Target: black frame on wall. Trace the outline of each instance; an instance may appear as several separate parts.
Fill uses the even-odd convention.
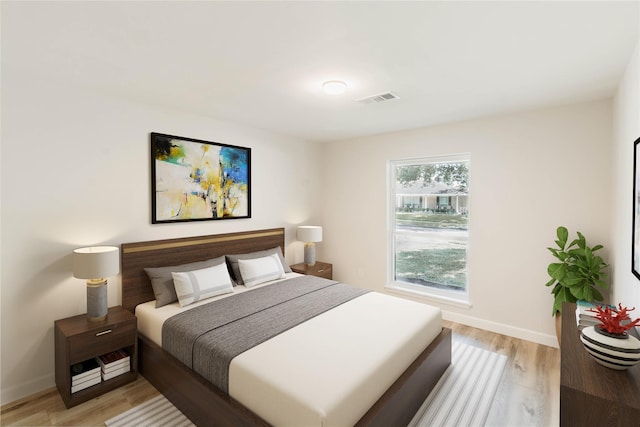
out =
[[[232,145],[152,132],[150,136],[151,142],[151,176],[152,224],[160,223],[194,221],[251,218],[251,149]]]
[[[633,204],[632,227],[632,271],[636,278],[640,279],[640,208],[640,179],[638,167],[640,166],[640,153],[639,149],[640,141],[639,137],[634,143],[634,155],[633,178]]]

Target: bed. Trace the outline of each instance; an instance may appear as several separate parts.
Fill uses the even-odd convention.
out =
[[[170,305],[155,310],[155,294],[145,269],[202,261],[230,254],[241,254],[284,247],[284,228],[276,228],[244,232],[122,244],[122,304],[126,309],[139,315],[139,368],[141,374],[197,425],[279,425],[288,423],[278,418],[277,412],[288,412],[288,419],[299,410],[303,425],[361,425],[400,426],[407,425],[451,361],[451,332],[440,324],[420,326],[429,330],[429,342],[421,344],[405,338],[399,345],[408,346],[400,355],[386,355],[373,335],[356,344],[362,353],[358,357],[357,350],[348,350],[349,340],[333,335],[337,329],[350,331],[352,337],[364,335],[363,324],[380,323],[368,330],[380,331],[387,327],[369,307],[381,304],[398,304],[398,310],[407,312],[418,305],[401,299],[366,291],[270,339],[233,358],[229,368],[228,393],[188,367],[185,363],[163,349],[158,327],[152,327],[154,315],[161,318],[160,325],[177,309]],[[285,279],[264,284],[264,288],[288,287],[293,290],[305,289],[294,280],[310,280],[288,272]],[[303,371],[287,379],[286,370],[299,360]],[[262,290],[262,284],[244,293],[255,299]],[[321,283],[329,290],[343,285],[335,283]],[[314,398],[330,408],[315,408]],[[362,366],[369,363],[376,373],[372,375]],[[307,385],[307,391],[299,392],[295,387]],[[406,324],[412,324],[411,314],[407,313]],[[342,396],[342,389],[351,390],[351,394]],[[346,367],[334,373],[336,364]],[[331,343],[314,347],[314,342]],[[211,298],[217,303],[226,297]],[[362,358],[367,351],[374,356]],[[310,396],[311,405],[307,405],[306,396]],[[385,368],[381,370],[379,366],[383,361]]]

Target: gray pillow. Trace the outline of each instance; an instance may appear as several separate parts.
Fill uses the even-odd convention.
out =
[[[221,256],[212,259],[174,266],[170,266],[150,268],[143,268],[149,277],[154,291],[156,302],[156,308],[178,301],[171,272],[182,272],[196,270],[214,266],[225,263],[225,257]]]
[[[268,256],[273,254],[277,254],[280,260],[285,273],[290,273],[292,271],[286,262],[283,256],[282,251],[280,246],[274,248],[265,250],[242,254],[226,255],[227,262],[231,270],[232,278],[235,282],[236,285],[243,285],[244,283],[241,276],[238,264],[238,259],[253,259]]]

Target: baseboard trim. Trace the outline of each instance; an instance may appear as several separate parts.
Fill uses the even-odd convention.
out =
[[[482,319],[445,310],[442,310],[443,319],[454,322],[501,334],[525,340],[552,347],[558,347],[557,337],[554,335],[545,334],[488,320]]]
[[[50,389],[55,388],[55,377],[53,373],[52,374],[48,374],[27,382],[14,386],[0,389],[0,405],[4,406],[5,405],[17,401],[26,397],[30,397],[36,394],[50,391]]]

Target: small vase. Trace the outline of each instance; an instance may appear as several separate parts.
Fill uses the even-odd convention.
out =
[[[630,368],[640,361],[640,341],[627,333],[621,334],[611,334],[605,331],[601,331],[599,327],[590,326],[585,328],[581,331],[580,338],[587,351],[594,359],[598,363],[609,368],[619,370],[624,370]]]

